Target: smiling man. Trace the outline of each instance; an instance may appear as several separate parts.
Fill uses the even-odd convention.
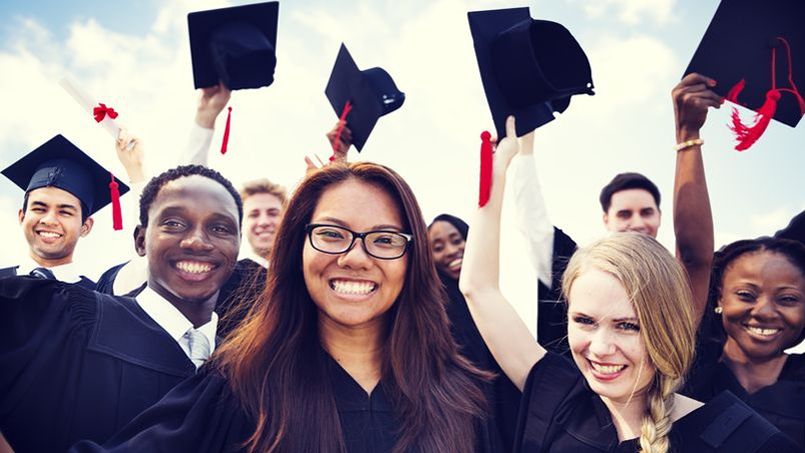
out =
[[[135,249],[148,260],[148,281],[133,298],[108,295],[55,281],[20,277],[0,279],[0,430],[15,451],[64,451],[81,438],[102,442],[159,399],[183,379],[194,374],[216,348],[218,317],[214,310],[223,286],[228,282],[236,264],[240,240],[242,205],[235,187],[219,173],[202,166],[185,166],[172,169],[149,181],[140,200],[140,223],[135,232]]]
[[[250,248],[247,258],[267,268],[270,255],[273,248],[275,238],[287,201],[287,193],[283,187],[264,178],[246,182],[240,192],[244,207],[244,232]]]
[[[61,135],[57,135],[1,172],[25,192],[23,202],[18,215],[20,224],[29,249],[28,256],[16,258],[13,267],[3,269],[4,276],[33,274],[43,278],[54,278],[70,283],[76,283],[91,289],[95,286],[94,282],[79,273],[73,261],[74,250],[79,239],[88,235],[93,227],[93,214],[113,201],[110,189],[110,173]],[[118,194],[125,194],[129,188],[124,184],[116,181]]]

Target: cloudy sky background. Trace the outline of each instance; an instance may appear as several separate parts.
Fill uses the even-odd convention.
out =
[[[266,89],[234,92],[231,103],[234,109],[229,152],[224,158],[214,153],[209,163],[237,183],[264,176],[293,188],[304,172],[303,155],[316,153],[324,159],[330,154],[324,134],[336,119],[323,93],[339,44],[344,41],[361,69],[380,65],[390,73],[407,98],[403,108],[380,120],[361,155],[352,150],[349,158],[376,161],[397,169],[415,189],[427,220],[444,211],[469,219],[477,202],[478,133],[492,127],[479,76],[466,17],[466,11],[530,5],[532,17],[560,22],[572,31],[590,58],[597,95],[574,97],[566,114],[536,132],[536,160],[551,220],[584,244],[604,233],[597,198],[600,188],[618,171],[641,171],[657,183],[663,194],[664,225],[658,238],[672,249],[671,204],[675,141],[670,91],[682,75],[719,2],[712,0],[544,0],[527,2],[453,0],[369,1],[285,0],[280,6],[275,83]],[[118,120],[147,143],[147,168],[154,174],[174,165],[187,140],[198,95],[193,90],[186,22],[187,12],[241,4],[245,2],[172,0],[47,2],[43,1],[8,1],[0,3],[0,85],[5,108],[0,109],[0,167],[7,165],[59,132],[119,175],[125,174],[114,153],[113,141],[57,84],[64,75],[71,75],[100,100],[120,111]],[[708,182],[714,212],[717,246],[736,239],[774,233],[805,207],[805,129],[773,123],[759,143],[744,153],[733,152],[727,124],[730,108],[712,112],[702,133]],[[79,242],[76,258],[92,278],[133,253],[130,231],[112,232],[109,208],[98,213],[92,234]],[[526,318],[533,318],[534,279],[509,210],[504,212],[503,287]],[[0,181],[0,234],[4,238],[0,264],[11,263],[27,249],[16,219],[22,193],[4,178]],[[221,118],[212,148],[220,146]],[[132,229],[136,220],[129,215],[124,221]]]

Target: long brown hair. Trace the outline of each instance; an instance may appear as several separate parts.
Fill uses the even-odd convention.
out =
[[[327,377],[326,362],[322,355],[317,323],[318,311],[306,288],[302,271],[302,252],[307,237],[305,229],[323,192],[334,185],[353,179],[376,185],[386,191],[397,203],[403,216],[403,226],[414,238],[408,252],[408,266],[402,291],[388,313],[388,329],[382,366],[384,389],[391,399],[398,422],[396,452],[410,451],[460,453],[473,451],[475,446],[475,428],[488,407],[479,385],[486,376],[461,357],[451,336],[442,293],[429,248],[428,237],[418,204],[410,188],[398,174],[387,167],[370,163],[333,164],[307,176],[291,199],[279,229],[266,288],[254,306],[247,322],[217,351],[213,361],[226,377],[244,409],[256,421],[256,430],[244,444],[251,452],[344,452],[345,448],[332,388]]]

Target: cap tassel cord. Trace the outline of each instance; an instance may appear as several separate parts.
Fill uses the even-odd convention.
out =
[[[228,113],[222,141],[221,150],[221,154],[224,155],[227,151],[230,132],[231,120],[231,114],[232,108],[230,105],[228,108]]]
[[[110,173],[111,181],[109,184],[111,203],[112,203],[113,225],[113,230],[122,230],[123,227],[122,222],[122,211],[120,202],[120,198],[119,185],[116,181],[114,175]]]
[[[99,103],[98,106],[93,108],[93,114],[95,121],[99,123],[104,120],[107,115],[112,119],[116,119],[119,115],[112,107],[108,107],[103,103]]]
[[[793,80],[792,69],[792,61],[789,43],[783,37],[776,37],[786,48],[788,60],[788,81],[792,88],[776,88],[776,48],[772,48],[771,63],[771,73],[772,87],[767,91],[764,103],[757,111],[751,126],[743,123],[737,108],[733,107],[729,128],[735,133],[738,142],[734,148],[738,151],[743,151],[749,148],[763,135],[776,112],[778,102],[784,92],[792,93],[796,98],[801,112],[805,115],[805,102],[799,92]],[[728,91],[726,99],[735,104],[739,104],[738,97],[745,86],[745,82],[743,78]]]
[[[346,124],[346,118],[352,108],[351,102],[348,100],[345,105],[339,118],[339,125],[336,131],[335,137],[332,143],[333,154],[330,156],[329,161],[332,162],[336,159],[336,153],[338,149],[338,145],[343,129]]]
[[[489,200],[491,191],[493,164],[493,155],[491,139],[491,134],[487,131],[483,131],[480,137],[482,141],[480,151],[480,167],[479,190],[479,207],[485,206]]]

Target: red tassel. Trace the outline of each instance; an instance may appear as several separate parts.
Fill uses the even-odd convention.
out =
[[[767,128],[776,111],[778,101],[781,96],[780,90],[775,89],[767,91],[765,102],[757,112],[754,118],[754,124],[748,126],[742,123],[738,110],[733,107],[731,130],[735,133],[738,143],[734,148],[738,151],[742,151],[748,149],[760,138]]]
[[[491,140],[491,134],[487,131],[483,131],[480,137],[482,141],[481,145],[480,154],[479,203],[479,207],[485,206],[489,200],[491,191],[493,164],[493,156]]]
[[[221,155],[225,154],[227,151],[228,144],[230,132],[231,116],[232,107],[230,106],[228,109],[228,114],[226,122],[225,130],[224,131],[221,149]]]
[[[728,92],[725,97],[726,100],[731,102],[737,105],[739,105],[738,99],[737,99],[739,95],[745,86],[745,79],[742,79],[732,87]]]
[[[122,211],[120,202],[120,198],[119,185],[116,181],[114,176],[110,173],[111,178],[111,182],[109,183],[110,195],[112,205],[113,221],[113,230],[122,230],[123,227],[122,222]]]

